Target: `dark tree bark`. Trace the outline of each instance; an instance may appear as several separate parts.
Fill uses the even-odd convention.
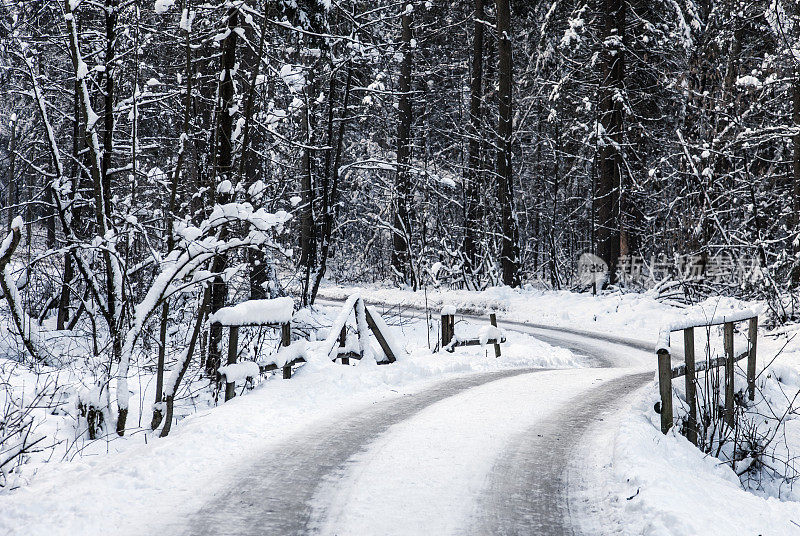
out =
[[[800,130],[799,130],[792,136],[793,148],[792,189],[792,216],[791,220],[793,233],[797,233],[800,226]],[[792,87],[792,119],[793,125],[796,129],[800,129],[800,74],[800,70],[796,70],[795,77]],[[791,272],[791,287],[797,287],[800,283],[800,265],[796,261]],[[800,251],[800,244],[795,238],[789,252],[795,255]]]
[[[353,66],[348,63],[346,83],[343,99],[342,111],[339,121],[339,127],[335,146],[335,153],[331,159],[331,152],[334,148],[333,143],[333,122],[334,117],[333,108],[331,104],[328,122],[328,144],[330,148],[326,154],[326,173],[323,180],[322,212],[323,216],[322,233],[322,240],[319,265],[313,285],[309,302],[313,304],[317,295],[319,287],[327,269],[327,260],[330,254],[333,227],[336,211],[336,204],[338,200],[339,174],[346,122],[348,115],[348,106],[352,83],[353,73]],[[333,99],[335,94],[335,75],[331,75],[330,98]]]
[[[223,74],[220,89],[219,118],[217,132],[217,151],[215,176],[219,183],[225,180],[233,181],[233,146],[232,142],[233,124],[233,117],[229,111],[234,106],[235,88],[233,81],[236,65],[237,29],[239,18],[238,8],[232,6],[228,11],[227,36],[222,43],[221,70]],[[206,362],[206,371],[209,376],[216,377],[221,361],[221,351],[222,327],[218,324],[213,324],[210,329],[208,358]],[[227,285],[219,274],[211,282],[210,309],[212,313],[224,307],[227,293]],[[212,273],[220,274],[225,266],[225,256],[215,256],[212,262]],[[230,193],[220,193],[217,199],[218,203],[228,203],[233,199]],[[227,230],[221,229],[221,235],[227,234]]]
[[[7,207],[9,207],[7,213],[7,232],[11,232],[11,225],[14,218],[13,211],[10,207],[17,203],[19,195],[17,191],[15,173],[16,151],[16,136],[17,130],[16,119],[10,123],[11,133],[10,132],[9,152],[8,179]]]
[[[478,252],[477,241],[479,218],[481,167],[481,125],[483,90],[483,75],[484,19],[485,15],[484,0],[475,0],[474,13],[474,26],[472,61],[472,70],[470,82],[470,123],[468,153],[468,165],[466,181],[467,186],[465,208],[464,245],[464,253],[467,264],[467,270],[474,275],[477,266]]]
[[[601,70],[599,111],[602,130],[598,160],[598,178],[596,182],[595,201],[596,212],[597,254],[607,263],[609,271],[608,283],[615,283],[618,260],[620,253],[620,182],[621,178],[623,130],[623,104],[621,100],[624,89],[624,53],[623,44],[625,20],[625,0],[603,0],[602,11],[603,31],[603,48],[601,56]]]
[[[512,287],[517,287],[521,284],[519,270],[519,237],[514,204],[513,172],[512,161],[513,113],[512,101],[513,73],[511,33],[511,21],[510,0],[496,0],[498,45],[498,96],[499,104],[498,145],[497,160],[498,202],[501,213],[501,266],[503,283]]]
[[[193,90],[191,32],[186,31],[184,50],[184,61],[185,95],[182,133],[175,167],[170,185],[169,198],[166,209],[165,233],[166,237],[166,251],[170,252],[176,247],[173,233],[178,187],[188,147],[190,143],[192,91]],[[151,429],[154,430],[162,423],[163,415],[161,404],[163,400],[163,386],[169,310],[169,300],[164,300],[161,311],[159,327],[159,348],[157,362],[155,402],[151,423]],[[187,11],[191,10],[191,1],[187,0],[186,5]]]
[[[402,56],[398,86],[399,97],[398,108],[397,157],[395,205],[392,240],[393,248],[391,261],[394,269],[402,278],[404,283],[410,283],[415,290],[417,283],[410,256],[411,222],[409,208],[412,202],[412,191],[410,165],[411,161],[411,139],[412,117],[411,82],[413,59],[411,43],[413,36],[412,22],[413,11],[405,10],[401,17],[402,30],[399,51]]]
[[[248,190],[256,182],[257,154],[251,150],[251,131],[257,94],[256,85],[261,72],[261,68],[268,31],[268,24],[270,13],[270,0],[263,0],[263,14],[260,31],[258,48],[253,62],[245,108],[245,121],[243,129],[241,155],[239,165],[239,177],[243,179]],[[268,256],[259,249],[249,249],[247,255],[249,270],[249,299],[263,299],[269,297],[266,287],[269,279]],[[256,198],[249,201],[256,205]]]

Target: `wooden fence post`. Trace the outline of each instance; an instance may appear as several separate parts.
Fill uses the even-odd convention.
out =
[[[659,388],[661,399],[661,430],[663,434],[667,433],[673,424],[672,392],[671,379],[672,381],[671,360],[668,350],[662,348],[658,350],[658,368]]]
[[[747,370],[748,395],[749,401],[754,401],[755,393],[756,361],[757,338],[758,322],[758,317],[754,317],[749,320],[749,339],[750,345],[748,357]]]
[[[345,324],[341,329],[339,339],[339,348],[345,348],[346,346],[347,328]],[[341,356],[341,364],[346,365],[350,365],[349,358],[344,352]]]
[[[374,317],[372,316],[371,308],[364,304],[365,316],[369,329],[370,329],[375,337],[386,357],[388,361],[382,361],[381,364],[386,363],[393,363],[397,359],[384,335],[379,328]],[[366,333],[362,336],[367,337]],[[363,335],[359,334],[359,338]],[[375,314],[378,315],[377,311]]]
[[[686,434],[687,439],[693,444],[697,445],[696,398],[695,371],[695,365],[694,328],[691,327],[684,330],[684,337],[685,369],[686,367],[685,382],[686,397],[689,413]]]
[[[723,419],[730,427],[734,427],[734,348],[733,350],[734,327],[732,322],[726,322],[724,325],[724,342],[725,364],[725,394]]]
[[[454,315],[443,314],[441,317],[441,323],[442,351],[451,342],[454,336]]]
[[[494,345],[495,357],[498,358],[501,356],[501,350],[499,342],[499,337],[497,342]],[[497,327],[497,318],[496,313],[490,313],[490,322],[492,326]]]
[[[227,364],[229,365],[237,363],[238,349],[238,338],[239,326],[231,326],[229,329],[229,341],[227,359]],[[235,397],[235,382],[226,381],[225,398],[225,402]]]
[[[291,323],[287,322],[282,324],[281,329],[281,344],[284,348],[290,346],[291,342]],[[283,368],[283,379],[290,379],[292,375],[291,365],[287,363]]]

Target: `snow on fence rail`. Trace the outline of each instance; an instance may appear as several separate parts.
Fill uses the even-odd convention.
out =
[[[505,333],[497,327],[497,319],[495,313],[490,313],[490,325],[481,327],[478,332],[476,337],[460,337],[455,335],[455,318],[456,308],[451,305],[446,305],[442,308],[441,315],[441,348],[448,352],[454,352],[456,347],[461,346],[473,346],[477,345],[484,346],[489,343],[493,344],[495,353],[495,357],[500,357],[501,353],[500,344],[506,342]]]
[[[750,309],[716,316],[710,319],[691,317],[670,324],[662,328],[656,348],[658,359],[658,374],[661,403],[661,430],[665,435],[673,425],[672,388],[672,379],[685,376],[686,399],[689,413],[686,431],[687,439],[697,445],[697,402],[695,380],[695,373],[722,366],[725,368],[725,396],[723,416],[724,422],[733,428],[734,424],[734,364],[747,356],[747,375],[748,397],[750,401],[754,401],[756,362],[758,316]],[[695,363],[695,345],[694,328],[699,327],[709,327],[715,325],[724,325],[724,357],[714,358],[699,363]],[[676,331],[684,331],[684,364],[674,368],[671,365],[670,335]],[[737,354],[734,350],[734,323],[748,321],[748,341],[746,349]]]
[[[293,315],[293,300],[287,297],[273,299],[251,300],[232,306],[222,308],[209,316],[209,322],[229,328],[229,341],[226,365],[219,368],[219,373],[226,383],[225,402],[235,397],[235,388],[236,382],[257,376],[262,372],[279,369],[276,359],[282,357],[283,378],[287,379],[291,377],[292,366],[306,361],[304,356],[299,354],[290,359],[286,359],[288,348],[291,344],[291,322]],[[239,327],[261,326],[281,328],[281,342],[278,352],[269,357],[277,357],[267,361],[237,363]]]

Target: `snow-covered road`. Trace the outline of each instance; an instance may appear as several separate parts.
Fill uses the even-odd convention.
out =
[[[340,420],[289,437],[233,474],[227,486],[192,518],[185,534],[321,534],[354,535],[377,534],[572,534],[564,475],[571,456],[578,452],[587,430],[624,402],[625,396],[652,379],[652,354],[647,344],[614,338],[612,342],[582,333],[507,323],[505,328],[528,332],[548,342],[588,356],[601,368],[557,370],[521,370],[488,372],[447,379],[411,396],[378,402]]]

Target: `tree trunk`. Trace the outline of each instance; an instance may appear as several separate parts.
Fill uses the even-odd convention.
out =
[[[501,265],[503,284],[513,287],[520,287],[518,231],[514,203],[512,156],[513,116],[512,100],[513,68],[512,57],[510,0],[496,0],[498,45],[498,91],[499,109],[497,168],[498,198],[501,214]]]
[[[472,59],[472,70],[470,82],[470,125],[468,149],[467,189],[465,207],[464,253],[467,264],[467,269],[471,274],[475,274],[478,256],[477,241],[480,197],[481,159],[480,151],[481,145],[481,125],[483,90],[483,75],[484,19],[485,15],[484,0],[475,0],[473,23],[474,29]]]
[[[210,300],[210,291],[205,289],[198,311],[197,316],[188,345],[180,361],[177,373],[170,380],[167,386],[167,391],[164,402],[165,406],[165,410],[164,425],[159,437],[165,437],[170,433],[174,408],[174,400],[181,382],[187,370],[192,358],[205,315],[206,309]]]
[[[800,251],[800,240],[797,239],[797,233],[800,232],[800,70],[795,75],[795,79],[792,86],[792,95],[793,111],[792,115],[793,125],[798,130],[793,136],[793,162],[792,217],[792,231],[794,234],[794,239],[789,242],[792,244],[790,252],[796,256]],[[791,273],[791,283],[792,287],[797,287],[800,283],[800,264],[796,260]]]
[[[346,83],[343,99],[342,113],[339,119],[339,127],[335,147],[335,153],[331,162],[333,118],[333,109],[331,104],[328,129],[328,143],[331,148],[328,151],[326,159],[326,176],[323,186],[323,210],[322,243],[318,268],[310,297],[310,303],[313,304],[327,269],[327,260],[329,256],[338,195],[338,183],[344,135],[348,113],[348,106],[352,83],[353,73],[353,66],[348,64]],[[331,82],[330,99],[334,98],[334,76]]]
[[[301,199],[300,220],[300,244],[301,250],[300,265],[303,271],[302,307],[308,305],[310,290],[311,273],[314,271],[316,263],[316,245],[314,207],[315,196],[313,180],[313,156],[311,147],[313,142],[312,137],[313,129],[311,123],[310,97],[314,94],[313,84],[310,80],[301,115],[301,124],[303,142],[304,146],[302,150],[300,195]]]
[[[481,158],[480,152],[481,146],[481,124],[483,92],[483,69],[484,25],[483,20],[485,16],[484,0],[475,0],[473,22],[474,27],[471,76],[470,83],[470,124],[468,148],[468,165],[466,181],[465,217],[464,234],[464,254],[467,264],[466,268],[469,273],[474,274],[478,263],[478,254],[477,241],[480,198]]]
[[[270,0],[263,0],[263,10],[258,49],[253,62],[245,109],[245,121],[243,129],[241,153],[239,165],[239,177],[243,179],[248,191],[255,182],[256,157],[250,150],[250,135],[253,119],[256,96],[256,87],[261,68],[268,29]],[[248,249],[247,254],[247,260],[249,267],[249,299],[263,299],[268,297],[266,286],[269,280],[268,257],[261,249]],[[249,201],[256,207],[260,200],[259,195]]]
[[[183,126],[175,169],[170,186],[170,195],[166,212],[165,232],[167,245],[166,249],[168,253],[175,247],[173,232],[174,222],[174,216],[177,200],[177,191],[182,169],[186,158],[187,146],[190,142],[192,91],[192,62],[191,33],[187,26],[184,47],[185,64],[184,68],[185,92]],[[159,328],[159,349],[157,362],[156,388],[154,409],[151,421],[151,429],[155,430],[161,423],[163,416],[161,404],[163,400],[163,385],[167,336],[167,327],[169,312],[169,301],[165,300],[162,306]],[[185,8],[188,14],[191,9],[191,1],[187,1]]]
[[[621,150],[623,138],[623,103],[621,102],[624,82],[624,64],[623,45],[625,18],[625,0],[603,0],[603,40],[604,46],[601,57],[602,73],[601,72],[599,112],[602,129],[599,154],[599,176],[596,182],[595,203],[597,214],[597,254],[607,263],[609,274],[607,282],[611,284],[616,283],[616,271],[620,250],[620,206],[619,201],[622,158]]]
[[[232,173],[233,153],[232,135],[233,131],[233,117],[229,111],[234,106],[235,88],[233,81],[236,65],[237,28],[239,17],[238,7],[231,7],[228,12],[227,35],[222,44],[221,68],[223,76],[220,86],[220,104],[217,137],[217,154],[215,175],[220,182],[227,180],[234,182]],[[222,327],[216,323],[210,327],[209,354],[206,363],[206,370],[209,376],[216,377],[221,361],[221,349]],[[227,286],[221,277],[217,275],[212,281],[210,306],[212,314],[224,306],[227,293]],[[225,257],[217,255],[212,262],[212,273],[219,274],[225,268]],[[232,194],[223,193],[218,196],[217,203],[226,203],[232,201]],[[220,234],[225,234],[226,230],[222,229]]]
[[[10,134],[9,153],[8,178],[7,211],[7,232],[11,232],[12,223],[14,218],[13,214],[14,212],[11,208],[18,200],[19,195],[16,186],[15,170],[16,152],[16,134],[17,130],[16,125],[17,121],[15,115],[10,122],[11,136]]]
[[[416,278],[411,264],[410,253],[411,221],[409,207],[412,201],[410,164],[411,160],[411,139],[412,117],[411,84],[413,54],[411,43],[413,37],[412,22],[413,10],[406,9],[401,16],[402,31],[399,51],[402,56],[398,85],[399,99],[398,106],[397,163],[395,189],[395,206],[392,238],[393,250],[391,259],[394,270],[404,283],[409,283],[416,289]],[[407,7],[414,5],[409,3]]]

